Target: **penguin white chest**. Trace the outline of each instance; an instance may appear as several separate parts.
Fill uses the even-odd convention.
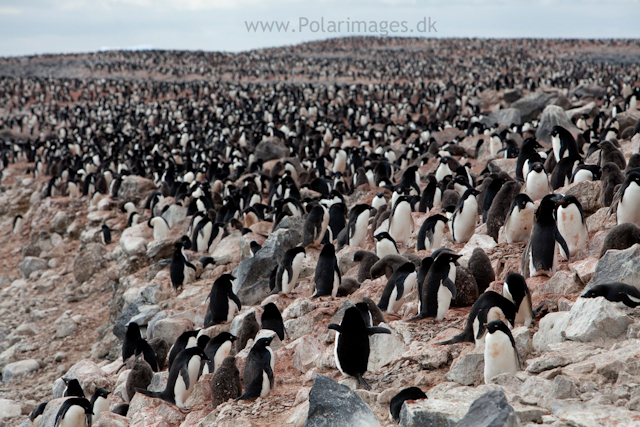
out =
[[[86,427],[86,419],[85,410],[81,407],[76,405],[72,405],[67,411],[64,417],[60,423],[60,427]]]
[[[575,183],[585,181],[592,181],[593,179],[593,175],[590,171],[585,169],[580,169],[582,170],[577,171],[574,177],[573,183],[574,182]]]
[[[228,304],[228,308],[227,321],[228,322],[232,321],[235,314],[238,310],[238,306],[237,305],[232,299],[227,297]]]
[[[93,410],[94,415],[92,417],[92,423],[96,421],[101,413],[104,412],[109,412],[109,404],[108,400],[100,396],[101,397],[98,397],[94,403]]]
[[[550,192],[550,188],[547,175],[543,170],[539,173],[534,170],[528,173],[526,183],[526,194],[533,200],[537,200],[541,199]]]
[[[344,372],[341,366],[341,365],[338,354],[338,346],[339,342],[340,334],[339,332],[336,332],[335,336],[334,355],[334,359],[337,367],[339,371],[343,374],[344,374]]]
[[[508,243],[523,242],[529,240],[534,222],[534,215],[535,211],[533,203],[528,203],[522,211],[516,206],[510,216],[505,228],[505,234]]]
[[[552,136],[552,146],[556,162],[560,162],[560,157],[561,143],[560,138],[557,136]]]
[[[517,358],[514,349],[508,336],[502,332],[497,331],[492,334],[487,334],[485,341],[485,349],[484,356],[485,362],[484,373],[485,383],[489,383],[490,379],[502,373],[513,373],[517,372]]]
[[[442,243],[442,239],[444,235],[444,230],[445,224],[443,221],[439,221],[435,224],[432,236],[430,241],[428,237],[425,240],[425,249],[439,249]]]
[[[439,287],[437,294],[437,313],[436,320],[440,321],[444,319],[449,308],[452,298],[452,294],[450,290],[445,286],[441,284]]]
[[[477,211],[478,207],[475,196],[470,196],[464,201],[462,210],[457,213],[452,224],[455,241],[458,242],[464,243],[468,242],[473,235],[475,231],[476,224],[478,219],[478,215]]]
[[[413,219],[411,215],[411,208],[408,202],[400,202],[393,213],[393,217],[389,219],[389,225],[388,232],[397,243],[405,244],[408,240],[413,230]]]
[[[386,239],[382,239],[376,243],[376,248],[377,256],[381,259],[387,255],[397,255],[398,252],[395,246],[391,241]]]
[[[436,178],[438,182],[442,181],[446,175],[452,175],[452,172],[447,163],[440,163],[436,171]]]
[[[355,227],[352,238],[350,240],[349,245],[359,247],[363,246],[366,239],[367,232],[369,219],[369,211],[367,211],[362,213],[357,217]]]
[[[225,358],[229,355],[231,348],[231,341],[227,340],[219,347],[214,356],[214,370],[217,370],[220,366]]]
[[[557,216],[557,222],[558,230],[565,240],[570,252],[570,256],[574,256],[577,252],[585,247],[587,242],[588,234],[585,224],[583,223],[581,214],[578,208],[574,203],[564,208],[562,206],[558,207]]]
[[[640,226],[640,187],[635,182],[631,182],[625,191],[618,205],[617,212],[617,216],[618,224],[627,223],[633,223]]]
[[[336,298],[339,286],[340,286],[340,277],[338,272],[336,271],[334,271],[333,282],[332,290],[331,292],[332,298]]]

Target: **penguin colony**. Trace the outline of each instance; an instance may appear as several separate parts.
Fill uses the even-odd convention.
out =
[[[571,74],[553,61],[547,76],[518,71],[498,75],[493,68],[482,78],[446,85],[426,80],[442,73],[463,75],[463,71],[437,61],[420,79],[400,84],[402,74],[395,75],[392,83],[316,84],[257,81],[256,68],[240,67],[231,73],[231,81],[256,77],[256,83],[167,82],[79,79],[65,80],[1,78],[0,85],[9,114],[2,119],[1,167],[27,161],[30,175],[45,180],[40,197],[78,199],[94,210],[120,209],[123,219],[100,223],[95,238],[111,250],[132,231],[147,228],[150,241],[168,242],[167,258],[156,261],[158,270],[167,265],[166,285],[176,296],[198,282],[211,290],[199,309],[203,322],[170,343],[160,339],[146,340],[137,322],[128,323],[122,342],[122,366],[129,370],[124,402],[109,401],[111,392],[98,387],[89,401],[77,379],[64,377],[66,399],[53,416],[55,426],[89,426],[108,410],[126,416],[129,401],[138,393],[184,410],[196,384],[207,377],[214,406],[233,400],[265,398],[278,390],[278,352],[271,346],[291,341],[281,312],[299,300],[324,303],[335,309],[352,294],[359,295],[335,322],[315,325],[333,343],[335,368],[360,387],[382,391],[368,372],[372,337],[396,334],[392,322],[407,322],[419,329],[451,317],[450,307],[470,307],[464,331],[437,344],[470,343],[484,350],[484,381],[504,372],[515,372],[522,367],[511,330],[517,323],[530,328],[546,310],[535,309],[527,281],[539,276],[552,277],[568,260],[584,258],[589,242],[587,215],[578,194],[563,194],[569,184],[585,181],[602,181],[599,202],[621,227],[640,226],[640,163],[621,147],[640,131],[638,123],[621,123],[621,113],[635,111],[639,94],[637,76],[619,80],[625,69],[621,64],[605,69],[576,62]],[[504,92],[513,88],[532,93],[542,86],[572,88],[581,78],[608,82],[603,94],[586,96],[599,106],[562,124],[548,127],[537,115],[514,123],[496,123],[478,100],[484,91]],[[269,252],[268,268],[251,282],[222,266],[215,249],[235,233],[247,238],[246,259],[264,260],[260,254]],[[150,52],[109,62],[108,71],[117,73],[154,59],[175,69],[175,75],[218,73],[228,56],[219,54],[208,65],[188,70],[167,60],[167,52]],[[640,293],[633,285],[613,282],[585,291],[584,298],[601,297],[626,307],[640,306]],[[490,257],[472,241],[478,235],[522,255],[520,264],[496,274]],[[404,401],[426,398],[422,389],[410,385],[390,401],[390,417],[397,422]],[[271,236],[298,223],[299,241],[273,253]],[[308,77],[318,79],[340,74],[335,65],[309,64]],[[164,389],[148,390],[154,373],[167,371]],[[141,195],[127,191],[138,176],[150,183]],[[14,215],[10,233],[19,236],[26,224],[22,215]],[[29,417],[36,426],[47,409],[44,402]],[[300,46],[312,52],[338,42],[330,41]],[[348,277],[342,266],[346,256],[355,269]],[[365,62],[357,69],[368,69],[377,80],[383,76]],[[345,39],[352,46],[366,45],[371,40]],[[523,59],[523,71],[537,65],[534,59]],[[371,79],[372,75],[354,70],[352,78]],[[573,95],[575,108],[585,104],[579,95]],[[473,282],[471,293],[461,277]],[[410,64],[420,68],[420,55]],[[241,355],[243,370],[236,365]]]

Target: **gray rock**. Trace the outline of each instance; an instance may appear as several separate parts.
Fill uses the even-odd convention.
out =
[[[11,400],[5,399],[0,399],[0,420],[7,418],[12,418],[21,416],[21,405]]]
[[[486,393],[473,402],[467,413],[456,427],[516,427],[521,425],[520,419],[508,402],[502,390],[495,390]]]
[[[48,265],[46,260],[39,258],[31,256],[26,256],[19,266],[20,273],[24,279],[28,278],[33,272],[47,269]]]
[[[58,211],[51,220],[49,225],[51,231],[61,234],[65,233],[72,220],[72,218],[64,211]]]
[[[83,283],[90,279],[96,272],[102,269],[106,266],[107,262],[105,258],[107,254],[107,249],[102,244],[96,243],[90,243],[79,249],[77,254],[74,259],[73,266],[73,273],[78,283]]]
[[[181,334],[189,330],[194,330],[194,324],[191,320],[184,318],[164,318],[154,323],[152,330],[152,338],[161,338],[167,341],[171,346]]]
[[[492,123],[492,125],[498,124],[499,125],[505,125],[509,126],[513,124],[519,125],[522,124],[521,111],[516,108],[508,108],[499,110],[489,115],[488,118]]]
[[[411,403],[405,402],[402,407],[400,415],[399,427],[455,427],[464,417],[469,407],[469,404],[462,404],[459,402],[435,399],[424,399]]]
[[[370,345],[370,353],[368,361],[368,371],[377,371],[400,357],[405,352],[405,346],[403,340],[402,335],[397,332],[384,323],[381,323],[377,326],[386,328],[391,330],[392,334],[375,334],[369,337]]]
[[[633,285],[637,287],[640,282],[640,248],[640,244],[636,244],[625,250],[610,250],[605,253],[596,265],[595,273],[593,279],[587,284],[586,288],[588,289],[600,284],[615,282],[621,282]]]
[[[234,231],[233,233],[223,238],[213,250],[211,254],[217,265],[224,265],[232,263],[236,263],[241,261],[240,246],[240,242],[242,238],[242,235],[240,231]]]
[[[56,338],[64,338],[74,333],[77,329],[77,325],[71,318],[64,316],[60,322],[56,330]]]
[[[538,127],[536,133],[536,138],[541,141],[548,143],[550,142],[550,133],[553,127],[557,125],[561,126],[571,132],[577,133],[578,130],[569,119],[565,113],[562,107],[555,105],[548,105],[544,110]]]
[[[468,386],[473,385],[478,385],[484,383],[484,354],[480,350],[474,349],[474,351],[460,356],[454,361],[449,371],[445,376],[446,380],[455,382],[459,384]]]
[[[595,181],[582,181],[568,186],[563,189],[558,191],[567,196],[571,195],[576,197],[581,204],[585,214],[590,214],[595,212],[602,207],[600,203],[600,195],[603,184],[601,180]]]
[[[187,208],[176,204],[171,204],[167,210],[161,215],[167,222],[172,229],[176,224],[180,224],[186,219],[186,215],[188,210]]]
[[[286,146],[280,139],[276,137],[267,138],[260,142],[255,148],[254,153],[257,159],[265,161],[284,158],[290,156],[290,151]]]
[[[503,93],[503,98],[506,102],[511,103],[521,98],[522,94],[522,92],[520,88],[515,88],[511,89],[505,89]]]
[[[562,421],[570,426],[579,427],[618,426],[636,426],[640,425],[640,416],[636,413],[620,407],[612,406],[594,405],[593,403],[565,402],[560,401],[553,404],[550,409],[552,413]]]
[[[118,339],[123,340],[125,335],[127,325],[131,322],[138,323],[139,326],[146,326],[149,322],[161,309],[158,305],[152,304],[147,304],[145,299],[140,299],[128,305],[127,307],[118,317],[115,322],[112,332]]]
[[[537,374],[542,372],[560,367],[563,367],[571,363],[571,360],[561,354],[555,353],[544,353],[539,357],[529,361],[529,365],[526,370],[526,371],[532,374]]]
[[[554,399],[566,399],[571,398],[578,397],[579,393],[574,383],[567,377],[563,375],[558,375],[553,379],[550,397]]]
[[[313,386],[309,394],[309,408],[305,427],[371,427],[380,426],[379,421],[372,411],[357,394],[346,386],[339,384],[326,376],[319,374],[314,377]]]
[[[14,378],[17,378],[25,376],[33,372],[37,371],[40,367],[39,363],[34,359],[28,359],[8,364],[2,369],[2,378],[3,382],[7,382]]]
[[[581,84],[575,88],[570,91],[570,96],[575,96],[579,98],[585,97],[602,98],[607,94],[606,89],[600,86],[591,85],[589,86]]]
[[[295,230],[291,229],[280,229],[271,233],[261,249],[254,257],[244,260],[232,271],[236,279],[232,288],[243,304],[249,305],[253,305],[257,304],[264,299],[267,295],[270,273],[276,267],[286,251],[298,245],[302,240],[302,235]]]
[[[133,202],[137,204],[140,200],[145,200],[152,191],[157,190],[155,183],[151,180],[135,175],[128,175],[123,179],[119,188],[117,196],[120,201],[127,202]]]
[[[536,118],[551,101],[556,95],[552,93],[544,93],[536,92],[527,95],[524,97],[511,104],[511,108],[519,109],[522,120],[529,121]]]

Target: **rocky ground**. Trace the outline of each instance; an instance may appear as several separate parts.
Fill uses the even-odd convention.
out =
[[[577,196],[584,208],[589,229],[588,247],[561,265],[553,277],[528,278],[534,307],[545,305],[529,329],[519,324],[513,331],[522,365],[517,374],[503,374],[484,385],[482,352],[470,344],[434,345],[457,334],[463,329],[470,306],[452,307],[443,322],[408,320],[417,314],[417,296],[412,294],[398,316],[387,316],[384,324],[393,334],[372,336],[367,379],[373,390],[356,389],[357,381],[339,374],[333,356],[335,333],[327,329],[349,304],[368,297],[378,302],[387,278],[365,280],[357,291],[347,297],[310,299],[319,248],[309,247],[295,296],[275,295],[246,306],[231,324],[216,325],[205,331],[210,337],[222,331],[237,331],[242,316],[272,301],[282,312],[288,334],[284,342],[274,342],[276,386],[268,397],[245,402],[227,402],[213,409],[210,402],[210,375],[201,378],[184,411],[156,399],[135,394],[127,418],[104,413],[94,426],[173,426],[177,427],[319,425],[323,407],[339,408],[331,415],[339,418],[352,411],[369,425],[393,426],[388,414],[390,398],[405,387],[419,386],[429,398],[407,404],[402,414],[402,426],[475,425],[466,416],[473,402],[491,391],[490,403],[506,398],[507,405],[494,410],[509,420],[497,425],[608,426],[640,426],[640,314],[634,309],[620,308],[602,298],[579,299],[585,288],[608,282],[640,283],[640,245],[599,255],[605,235],[617,222],[600,203],[601,181],[572,184],[556,192]],[[112,409],[125,401],[124,384],[128,371],[117,373],[125,324],[136,321],[148,338],[162,337],[171,343],[184,331],[203,326],[207,296],[214,279],[230,271],[239,277],[251,268],[249,245],[255,239],[267,250],[258,257],[274,257],[301,242],[303,219],[289,217],[276,232],[267,221],[251,225],[252,233],[243,235],[237,230],[225,237],[211,254],[218,265],[206,270],[197,261],[202,254],[186,252],[198,268],[196,280],[175,293],[171,285],[167,266],[157,263],[172,256],[174,243],[186,232],[189,221],[184,207],[173,204],[165,215],[173,229],[167,237],[155,241],[145,221],[126,229],[127,216],[120,208],[131,199],[142,210],[143,196],[156,186],[151,180],[133,176],[125,179],[117,201],[105,196],[93,207],[87,198],[41,197],[49,177],[33,178],[33,163],[19,162],[10,165],[2,171],[0,214],[0,426],[29,426],[28,415],[38,403],[62,397],[61,376],[78,378],[87,394],[101,386],[113,392],[109,398]],[[497,278],[488,288],[500,292],[505,276],[519,271],[523,244],[507,244],[501,234],[497,242],[486,235],[486,226],[481,224],[468,244],[453,244],[448,231],[442,244],[463,255],[459,263],[464,267],[476,246],[488,253]],[[357,248],[347,246],[337,253],[343,277],[356,277],[359,266],[352,259]],[[571,95],[565,90],[536,91],[522,102],[550,104]],[[476,142],[453,127],[433,134],[440,143],[461,135],[461,145],[471,154]],[[346,198],[349,206],[370,202],[377,191],[390,191],[365,185]],[[426,257],[431,251],[415,252],[416,233],[427,214],[413,212],[416,232],[401,253]],[[640,136],[620,140],[626,159],[640,150]],[[98,233],[103,222],[118,230],[111,245],[102,245]],[[166,371],[156,375],[149,389],[162,390],[167,377]],[[503,102],[505,90],[485,92],[487,102]],[[13,217],[22,213],[25,223],[17,235],[12,233]],[[438,160],[432,159],[418,170],[422,177],[435,170]],[[504,171],[514,171],[515,158],[495,161]],[[471,159],[474,173],[480,174],[486,163],[486,158]],[[241,373],[251,343],[236,356]],[[375,251],[372,226],[364,249]],[[601,100],[587,100],[580,108],[591,111]],[[54,426],[51,408],[44,426]],[[567,107],[567,115],[578,114]]]

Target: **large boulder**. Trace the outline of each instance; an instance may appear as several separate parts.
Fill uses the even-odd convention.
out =
[[[557,125],[561,126],[576,135],[579,131],[568,118],[563,108],[556,105],[548,105],[544,110],[541,117],[539,125],[536,132],[536,138],[549,144],[551,140],[550,134],[553,127]]]
[[[26,256],[19,266],[20,273],[23,278],[27,279],[33,272],[47,269],[48,265],[46,260],[37,257],[31,256]]]
[[[527,95],[511,104],[511,108],[519,109],[522,120],[529,121],[537,118],[540,113],[557,95],[553,93],[544,93],[536,92]]]
[[[608,250],[597,263],[593,279],[588,283],[587,288],[591,288],[597,285],[602,284],[616,282],[621,282],[633,285],[640,288],[640,264],[639,260],[640,254],[640,244],[636,244],[625,250]]]
[[[8,364],[2,369],[2,378],[3,382],[9,381],[14,378],[18,378],[26,376],[38,370],[40,367],[39,363],[34,359],[27,359],[24,360]]]
[[[107,249],[102,244],[96,243],[89,243],[79,249],[77,254],[74,259],[73,266],[73,273],[78,283],[83,283],[88,280],[98,271],[105,267],[106,263],[105,257],[107,253]]]
[[[520,420],[518,416],[508,402],[502,390],[494,390],[486,393],[474,401],[465,416],[456,427],[517,427],[521,425]]]
[[[379,421],[372,411],[357,394],[345,385],[339,384],[326,376],[319,374],[314,377],[313,386],[309,394],[309,409],[305,427],[371,427],[380,426]]]
[[[133,202],[137,204],[140,200],[145,200],[151,192],[157,190],[155,183],[151,180],[135,175],[130,175],[125,177],[122,181],[117,194],[118,199],[123,202]]]
[[[508,108],[499,110],[491,114],[487,117],[487,121],[489,121],[491,126],[498,124],[499,125],[503,125],[510,126],[514,124],[518,125],[522,124],[522,120],[521,113],[520,109],[514,108]]]

